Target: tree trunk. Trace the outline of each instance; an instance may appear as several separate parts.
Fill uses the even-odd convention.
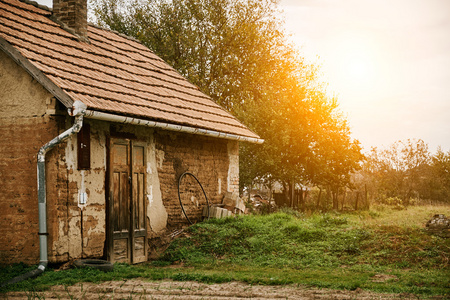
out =
[[[303,193],[303,189],[302,186],[299,192],[299,197],[296,199],[300,200],[298,202],[300,203],[297,203],[297,207],[301,207],[302,212],[304,212],[304,204]]]
[[[357,191],[356,194],[355,206],[355,210],[358,210],[358,206],[359,196],[359,191]]]
[[[272,188],[272,183],[270,180],[268,186],[269,192],[269,196],[268,203],[269,207],[268,208],[268,212],[271,213],[271,203],[273,195]]]
[[[295,184],[293,180],[290,183],[290,198],[291,208],[294,208],[295,206],[295,202],[296,198],[295,195]]]
[[[333,194],[331,190],[331,188],[329,185],[326,190],[327,194],[327,195],[325,203],[325,210],[328,210],[329,206],[329,201],[333,199]]]
[[[320,186],[319,191],[319,193],[316,204],[316,210],[319,210],[320,209],[320,205],[322,192],[322,188]]]
[[[345,202],[346,198],[347,192],[346,188],[344,188],[342,200],[341,207],[342,212],[344,209]]]
[[[303,211],[306,211],[306,203],[308,196],[308,190],[306,187],[304,192],[303,199]]]
[[[286,206],[290,207],[290,199],[289,195],[290,195],[289,189],[290,187],[289,182],[283,181],[282,180],[283,190],[283,194],[284,196],[283,201],[283,205]]]
[[[368,195],[367,184],[364,185],[365,191],[365,202],[368,210],[369,208],[370,210],[370,204],[368,199]]]
[[[336,189],[336,190],[332,192],[332,196],[333,208],[334,210],[338,210],[339,209],[338,204],[338,197],[339,189]]]

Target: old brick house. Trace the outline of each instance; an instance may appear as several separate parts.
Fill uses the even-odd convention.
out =
[[[220,202],[226,192],[236,192],[238,188],[238,141],[262,142],[258,136],[206,96],[148,49],[133,39],[87,24],[86,15],[86,0],[67,1],[55,0],[52,11],[35,3],[16,0],[0,0],[0,224],[2,231],[0,238],[0,264],[18,262],[34,263],[38,261],[61,262],[80,257],[105,257],[112,261],[140,262],[146,260],[153,241],[186,224],[180,209],[177,196],[177,179],[185,170],[196,174],[211,202]]]

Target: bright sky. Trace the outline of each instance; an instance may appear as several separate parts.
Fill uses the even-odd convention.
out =
[[[301,47],[301,52],[309,59],[322,65],[325,81],[329,83],[329,90],[337,93],[341,109],[348,119],[352,130],[352,136],[360,141],[367,151],[372,146],[387,147],[397,140],[404,140],[410,138],[422,139],[429,145],[432,152],[440,145],[444,151],[450,151],[450,1],[444,0],[281,0],[281,5],[286,17],[286,29],[292,36],[293,41]]]
[[[337,94],[342,112],[348,118],[352,131],[352,136],[360,141],[365,149],[369,150],[371,146],[387,147],[396,141],[410,138],[423,139],[434,153],[439,145],[445,151],[450,151],[450,1],[446,0],[281,0],[281,7],[284,11],[287,31],[292,34],[293,42],[300,46],[301,53],[310,60],[321,64],[325,82],[329,82],[329,91]],[[37,0],[42,4],[51,6],[52,0]]]

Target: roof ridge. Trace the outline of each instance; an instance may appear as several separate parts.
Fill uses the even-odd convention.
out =
[[[88,25],[96,28],[114,33],[122,37],[138,43],[142,45],[143,45],[142,42],[135,38],[124,34],[119,32],[118,31],[103,27],[100,26],[91,22],[88,22]],[[45,5],[39,4],[38,2],[31,0],[17,0],[19,1],[33,6],[37,8],[45,10],[53,13],[53,9]],[[51,19],[56,23],[61,26],[61,22],[60,22],[55,18]],[[149,49],[152,53],[156,55],[151,49]]]
[[[45,5],[40,4],[35,1],[29,0],[19,0],[19,1],[24,3],[27,4],[31,5],[37,8],[42,9],[47,11],[52,12],[52,8],[49,7]]]
[[[89,39],[82,37],[75,33],[75,31],[64,23],[60,21],[55,17],[54,17],[52,8],[40,4],[35,1],[29,0],[18,0],[18,2],[33,6],[33,7],[44,10],[50,13],[50,15],[46,15],[45,17],[54,23],[67,32],[71,34],[73,39],[80,41],[89,43]],[[23,7],[21,8],[30,12],[36,12],[29,9]]]

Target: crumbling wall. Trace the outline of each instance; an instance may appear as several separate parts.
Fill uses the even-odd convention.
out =
[[[64,118],[58,115],[56,100],[46,90],[4,53],[0,50],[0,140],[0,185],[0,226],[3,230],[0,236],[0,264],[17,262],[36,263],[39,259],[38,214],[37,183],[37,153],[39,149],[56,135],[64,124]]]
[[[228,184],[228,191],[236,196],[239,196],[239,143],[236,141],[228,141],[228,153],[229,161],[228,178],[227,176]]]
[[[170,230],[183,227],[188,224],[182,213],[179,203],[177,191],[178,179],[181,174],[187,171],[193,173],[199,180],[205,190],[210,203],[221,203],[226,192],[237,192],[239,184],[239,173],[238,142],[215,138],[160,130],[139,126],[112,124],[113,132],[118,135],[128,135],[147,144],[147,213],[149,237],[154,238],[164,234],[168,228]]]
[[[84,124],[90,123],[91,133],[91,166],[89,170],[78,170],[77,161],[77,135],[73,136],[57,149],[52,150],[52,154],[59,153],[49,166],[56,166],[50,176],[56,176],[57,190],[52,193],[57,198],[48,200],[54,202],[53,210],[49,217],[49,222],[52,228],[49,240],[50,248],[49,258],[53,262],[60,262],[83,257],[102,257],[104,253],[104,245],[106,237],[105,194],[106,159],[106,135],[109,129],[108,124],[85,119]],[[81,204],[79,200],[82,193],[87,193],[87,204]]]

